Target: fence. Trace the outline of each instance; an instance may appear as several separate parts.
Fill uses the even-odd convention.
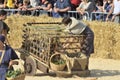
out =
[[[8,15],[15,14],[16,10],[17,12],[21,10],[17,9],[5,9],[4,8],[5,12],[6,10]],[[0,9],[0,10],[4,10],[2,9]]]
[[[90,16],[91,20],[90,18],[91,22],[93,20],[98,20],[105,21],[106,18],[108,13],[106,12],[92,12]],[[112,15],[110,15],[109,19],[113,18],[112,17]]]
[[[90,15],[87,11],[83,14],[85,15],[80,15],[79,12],[75,11],[68,11],[67,14],[69,17],[75,17],[77,19],[81,20],[82,19],[89,20],[93,21],[91,20],[98,20],[105,21],[105,19],[108,13],[102,12],[92,12]],[[52,17],[52,12],[48,11],[40,10],[35,10],[30,12],[32,13],[28,15],[35,15],[40,16],[38,15],[46,14]],[[18,9],[3,9],[8,12],[8,15],[15,14],[17,12],[24,12],[26,11],[22,11]],[[0,8],[0,10],[1,10],[1,9]],[[112,15],[111,14],[111,16],[112,16]]]
[[[89,20],[90,18],[90,16],[88,12],[85,12],[84,15],[80,15],[77,11],[68,11],[67,14],[69,17],[75,17],[75,18],[80,20],[81,19]],[[50,15],[51,16],[52,16],[52,12],[48,11],[41,10],[37,10],[39,13],[39,15],[46,14]]]
[[[75,11],[68,11],[68,16],[73,17],[74,17],[80,20],[81,19],[89,20],[90,18],[89,13],[87,11],[83,13],[85,14],[84,15],[80,15],[79,12]]]

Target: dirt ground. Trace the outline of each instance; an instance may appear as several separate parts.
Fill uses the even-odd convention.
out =
[[[71,78],[66,78],[54,77],[47,74],[44,74],[39,71],[37,72],[36,76],[26,76],[25,80],[67,80],[65,79],[74,80],[96,80],[96,79],[93,78],[97,78],[97,80],[115,80],[120,80],[120,60],[105,59],[97,58],[90,58],[90,62],[89,66],[91,73],[92,74],[88,77],[82,77],[74,76]]]

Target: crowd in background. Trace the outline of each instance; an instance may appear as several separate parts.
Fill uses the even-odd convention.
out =
[[[36,11],[41,10],[47,11],[49,12],[48,15],[54,17],[64,17],[68,16],[67,12],[70,11],[77,11],[78,14],[82,16],[84,16],[85,12],[88,12],[89,16],[92,12],[99,12],[95,14],[94,13],[94,17],[93,19],[97,20],[101,20],[101,19],[105,21],[111,20],[112,21],[114,20],[113,15],[114,14],[118,14],[115,16],[119,16],[120,14],[120,0],[0,0],[0,8],[3,9],[3,8],[6,9],[17,9],[21,11],[15,13],[18,13],[16,14],[25,15],[38,15],[38,12]],[[100,12],[105,13],[105,15],[100,14]]]

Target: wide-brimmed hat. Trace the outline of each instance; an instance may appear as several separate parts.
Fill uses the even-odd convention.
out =
[[[1,40],[4,44],[5,38],[5,36],[1,35],[0,36],[0,42]]]

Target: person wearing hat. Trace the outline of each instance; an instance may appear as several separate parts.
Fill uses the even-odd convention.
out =
[[[64,17],[62,21],[62,22],[66,27],[65,32],[72,33],[70,34],[77,35],[84,35],[85,37],[83,42],[81,46],[81,49],[80,49],[83,54],[85,54],[88,59],[88,63],[89,62],[89,58],[91,53],[94,53],[94,34],[92,30],[91,30],[89,26],[88,26],[84,23],[83,22],[78,20],[73,17]],[[70,45],[71,44],[67,44],[62,47],[66,47]],[[88,69],[88,66],[85,68]]]
[[[13,64],[17,64],[18,63],[15,61],[13,60],[18,59],[18,57],[14,50],[9,46],[5,44],[4,43],[6,38],[5,37],[5,36],[0,34],[0,80],[5,80],[6,74],[6,73],[9,67],[10,68]]]

